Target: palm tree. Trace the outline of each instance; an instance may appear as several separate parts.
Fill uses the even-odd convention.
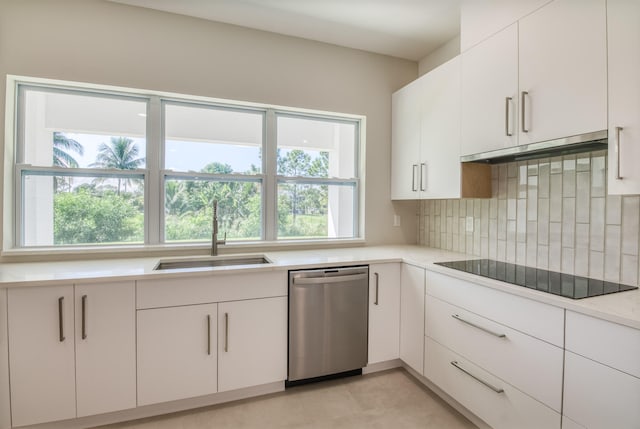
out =
[[[79,165],[77,161],[70,152],[74,152],[82,156],[84,153],[84,148],[82,144],[75,140],[69,138],[60,132],[53,132],[53,166],[71,168],[77,168]],[[58,177],[54,177],[54,189],[57,190],[61,185],[65,183],[64,179]],[[69,178],[69,189],[71,186],[71,178]]]
[[[96,160],[91,166],[108,169],[134,170],[145,164],[145,157],[138,158],[139,150],[137,146],[132,139],[125,137],[111,137],[109,144],[101,143],[98,149]],[[131,183],[131,179],[126,179],[118,178],[118,186],[117,193],[120,194],[121,185],[122,181],[124,185],[124,191],[126,192],[127,185]]]

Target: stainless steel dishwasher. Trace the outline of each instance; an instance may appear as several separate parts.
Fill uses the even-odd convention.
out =
[[[338,374],[345,375],[360,373],[362,368],[367,365],[368,351],[368,266],[334,268],[294,271],[289,272],[289,323],[288,386],[311,379]]]

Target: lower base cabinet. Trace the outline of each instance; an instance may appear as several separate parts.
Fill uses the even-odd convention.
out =
[[[552,429],[561,427],[561,418],[560,414],[500,379],[494,376],[426,336],[425,347],[425,360],[430,364],[425,366],[425,377],[431,381],[466,408],[495,429]]]
[[[425,269],[415,266],[403,263],[401,270],[400,322],[400,359],[409,366],[421,375],[424,374],[424,314],[425,304]]]
[[[237,389],[285,380],[287,376],[287,297],[276,297],[260,299],[218,303],[218,391],[222,392]]]
[[[565,353],[564,404],[563,414],[574,422],[574,426],[592,429],[636,429],[640,427],[640,379],[610,367],[568,351]]]
[[[287,297],[273,297],[268,298],[141,310],[137,311],[138,329],[138,406],[146,405],[200,396],[285,380],[287,356]]]
[[[113,282],[109,283],[81,284],[46,287],[27,287],[8,289],[8,313],[12,427],[17,427],[136,408],[135,361],[135,282]]]
[[[137,311],[138,395],[139,406],[217,393],[217,304],[208,304],[141,310]]]

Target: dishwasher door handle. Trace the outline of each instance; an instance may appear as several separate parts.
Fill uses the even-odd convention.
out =
[[[345,275],[326,277],[298,277],[292,279],[294,284],[321,284],[336,283],[368,279],[369,275],[366,273],[361,273],[363,274]]]

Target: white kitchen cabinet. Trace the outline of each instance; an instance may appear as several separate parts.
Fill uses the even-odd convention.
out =
[[[421,99],[422,93],[420,89],[424,79],[417,79],[394,93],[392,97],[392,134],[391,195],[393,200],[419,199],[418,181],[421,133]]]
[[[421,199],[461,198],[460,149],[460,57],[458,56],[445,63],[423,76],[424,81],[420,88],[422,92],[420,161],[418,186]]]
[[[491,320],[427,294],[425,313],[425,335],[468,359],[475,364],[505,381],[528,395],[560,413],[562,400],[563,349]],[[558,330],[562,330],[562,325],[558,325]],[[528,370],[522,371],[524,365]]]
[[[445,347],[427,336],[425,346],[425,360],[429,362],[425,369],[425,376],[445,392],[494,429],[560,429],[562,415],[538,401],[491,373],[476,365],[464,357]]]
[[[461,156],[516,146],[518,139],[518,114],[519,110],[518,87],[518,44],[517,23],[512,25],[461,55],[461,87],[463,103],[461,109]]]
[[[546,141],[604,130],[607,126],[607,61],[605,0],[554,0],[463,53],[462,59],[462,156],[513,146]]]
[[[13,427],[85,416],[136,407],[135,346],[135,287],[133,282],[119,282],[68,286],[9,289],[9,330],[10,371]]]
[[[564,402],[563,414],[575,422],[590,429],[609,428],[637,428],[640,421],[640,364],[638,358],[640,354],[640,330],[570,311],[566,311],[566,342],[565,365]]]
[[[383,263],[381,264],[370,264],[369,269],[369,327],[368,350],[368,364],[387,361],[399,358],[400,312],[400,263]]]
[[[138,406],[217,393],[217,303],[196,305],[142,310],[137,310],[137,360]]]
[[[282,297],[269,298],[218,303],[218,388],[220,392],[286,380],[287,376],[287,297]]]
[[[48,287],[27,287],[8,290],[8,314],[12,426],[22,426],[72,418],[76,417],[75,367],[74,304],[73,285]]]
[[[519,135],[519,145],[538,142],[603,130],[607,128],[607,61],[605,0],[555,0],[519,21],[519,76],[521,119]]]
[[[510,25],[515,23],[523,17],[533,12],[552,0],[485,0],[481,1],[473,0],[463,0],[461,6],[461,52],[465,52],[470,48],[502,30]]]
[[[572,420],[589,429],[637,429],[640,422],[640,379],[567,350],[565,357],[564,404],[563,414]]]
[[[459,198],[461,194],[460,175],[460,58],[456,57],[431,71],[395,93],[392,100],[392,199],[414,199]]]
[[[81,417],[136,407],[136,364],[135,311],[135,282],[114,283],[75,285],[76,345],[76,378],[77,416]]]
[[[640,78],[640,25],[640,2],[627,0],[607,0],[608,57],[609,139],[609,161],[607,190],[611,194],[640,194],[640,171],[637,167],[637,162],[640,158]]]
[[[401,270],[401,290],[400,313],[400,358],[406,364],[422,375],[424,370],[424,325],[425,291],[425,271],[423,268],[404,263],[403,262]]]

